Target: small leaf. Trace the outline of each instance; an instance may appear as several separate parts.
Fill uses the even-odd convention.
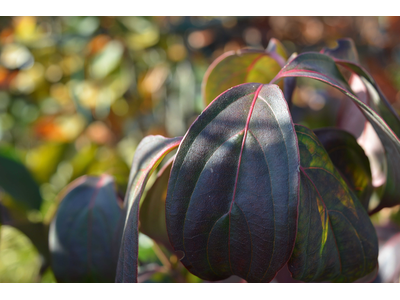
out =
[[[279,56],[275,54],[271,54],[264,51],[257,50],[245,49],[237,52],[233,51],[226,52],[215,60],[208,68],[204,77],[202,85],[202,91],[204,102],[207,105],[219,95],[226,90],[239,84],[252,82],[269,83],[279,71],[283,65],[280,65],[276,60],[277,56],[284,64],[284,60]]]
[[[344,38],[346,39],[341,39],[337,40],[338,46],[335,48],[331,49],[327,48],[322,48],[321,53],[328,55],[335,58],[344,60],[356,63],[359,63],[358,53],[355,45],[352,39],[348,38]]]
[[[299,55],[295,58],[283,68],[273,81],[276,81],[281,78],[290,77],[305,77],[315,79],[326,83],[336,88],[349,97],[358,107],[363,113],[366,118],[371,124],[381,141],[385,150],[387,162],[387,181],[383,198],[381,204],[375,209],[371,213],[378,211],[382,206],[392,206],[400,203],[400,189],[395,188],[400,181],[400,142],[396,133],[400,132],[400,126],[397,126],[398,120],[398,116],[394,114],[393,109],[388,102],[383,101],[381,106],[380,113],[382,112],[385,118],[383,118],[367,105],[365,104],[352,93],[350,88],[331,57],[323,54],[310,52]],[[358,72],[362,71],[366,74],[363,70],[353,63],[347,62],[345,64]],[[386,121],[393,127],[389,127]]]
[[[162,160],[169,152],[178,147],[182,139],[181,137],[171,138],[167,138],[160,136],[147,136],[139,144],[134,156],[130,173],[127,191],[124,202],[125,225],[123,234],[118,263],[116,282],[137,282],[138,274],[138,239],[139,205],[145,186],[150,176]]]
[[[139,217],[140,223],[140,231],[159,243],[163,244],[168,249],[172,250],[172,247],[169,241],[166,225],[165,212],[165,203],[169,178],[174,157],[169,160],[157,174],[157,179],[147,193],[140,207]]]
[[[345,131],[333,128],[316,129],[314,132],[325,149],[334,165],[341,175],[350,189],[357,197],[367,212],[370,198],[373,191],[371,171],[369,161],[362,148],[358,144],[356,139],[349,133]]]
[[[50,226],[49,243],[52,259],[52,268],[58,282],[113,282],[115,277],[121,235],[119,233],[122,226],[122,210],[119,204],[119,200],[114,187],[114,179],[108,175],[104,175],[98,178],[85,176],[79,178],[69,185],[65,195],[59,206],[57,213]]]
[[[286,49],[282,43],[277,39],[275,38],[271,38],[266,49],[266,52],[271,53],[273,53],[278,55],[282,58],[281,62],[278,57],[278,59],[275,59],[281,64],[279,65],[283,65],[286,63],[284,62],[288,60],[288,53]]]
[[[295,237],[297,214],[299,178],[299,153],[293,123],[282,92],[277,85],[263,85],[250,83],[237,86],[223,93],[210,104],[195,121],[184,138],[176,156],[169,181],[166,205],[166,217],[168,234],[175,251],[183,254],[181,261],[190,272],[205,280],[222,280],[234,274],[250,282],[270,282],[288,260],[292,251]]]
[[[13,150],[2,148],[0,151],[0,188],[10,195],[15,201],[26,209],[30,209],[39,210],[42,202],[42,200],[38,186],[28,169],[18,160],[16,155]]]
[[[363,277],[370,273],[377,267],[378,243],[375,230],[365,210],[336,170],[324,148],[312,131],[305,127],[296,125],[296,131],[298,139],[301,161],[301,175],[299,217],[295,247],[288,265],[294,279],[309,282],[351,282]]]

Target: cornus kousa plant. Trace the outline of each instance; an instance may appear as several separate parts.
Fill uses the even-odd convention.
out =
[[[206,107],[189,128],[184,137],[168,138],[160,136],[148,136],[141,141],[134,155],[128,186],[123,204],[115,192],[112,177],[105,175],[99,178],[84,177],[73,183],[66,192],[50,229],[50,248],[54,273],[59,281],[99,281],[138,282],[138,240],[139,230],[176,255],[187,270],[203,280],[220,281],[235,275],[248,282],[271,282],[282,268],[287,268],[293,279],[305,282],[371,282],[378,274],[378,239],[369,216],[384,208],[400,204],[400,189],[396,188],[400,181],[400,119],[370,74],[360,65],[354,44],[350,39],[339,40],[336,48],[287,56],[286,51],[280,42],[273,38],[265,51],[247,49],[224,53],[207,70],[201,89]],[[345,110],[340,116],[339,128],[326,128],[315,130],[294,123],[291,116],[292,98],[298,76],[322,82],[338,90],[346,96]],[[176,153],[159,171],[156,179],[143,198],[147,181],[166,155],[175,149]],[[379,204],[369,204],[372,192],[379,196]]]

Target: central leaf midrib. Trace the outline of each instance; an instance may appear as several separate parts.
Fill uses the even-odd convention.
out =
[[[244,131],[241,148],[239,156],[238,164],[235,181],[234,186],[233,194],[230,207],[228,212],[229,218],[229,223],[228,244],[228,259],[231,272],[233,275],[233,273],[230,256],[230,241],[231,217],[231,213],[233,205],[235,201],[235,197],[236,193],[237,185],[239,174],[241,164],[241,160],[247,136],[249,126],[254,107],[261,89],[262,89],[263,85],[260,85],[257,89],[255,93],[251,104],[245,126]]]

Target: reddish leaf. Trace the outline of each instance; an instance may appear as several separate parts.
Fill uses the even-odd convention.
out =
[[[140,231],[159,243],[163,244],[166,248],[172,250],[172,247],[169,241],[166,225],[165,214],[165,203],[167,192],[168,183],[174,157],[169,160],[157,174],[157,179],[147,193],[140,207],[139,217],[140,223]]]
[[[122,210],[114,186],[114,179],[108,175],[104,175],[99,178],[84,176],[70,184],[54,219],[51,223],[49,237],[49,245],[52,258],[52,268],[56,278],[60,282],[113,282],[115,277],[120,240],[119,230],[122,225]]]
[[[160,136],[147,136],[141,142],[137,148],[134,156],[129,179],[127,191],[124,202],[124,212],[126,216],[125,223],[118,263],[116,282],[137,282],[138,272],[137,268],[138,264],[137,260],[138,256],[138,232],[139,210],[139,204],[146,184],[151,174],[167,154],[178,146],[182,138],[180,137],[170,139]]]
[[[350,189],[358,198],[367,212],[370,198],[373,191],[372,183],[372,179],[369,161],[362,148],[358,144],[355,138],[348,132],[333,128],[316,129],[314,132],[325,149],[333,163],[347,184]]]
[[[242,84],[227,91],[213,101],[194,122],[180,145],[171,173],[166,202],[166,217],[168,234],[174,250],[183,254],[182,262],[189,271],[205,280],[221,280],[233,275],[237,275],[249,282],[270,282],[288,260],[292,251],[295,237],[297,214],[299,174],[299,156],[297,142],[291,117],[285,100],[282,93],[276,85]]]
[[[305,127],[296,125],[301,161],[301,180],[299,214],[296,241],[294,250],[288,265],[294,279],[309,282],[351,282],[364,277],[371,273],[377,267],[378,245],[376,233],[367,213],[335,168],[323,146],[311,130]]]
[[[209,67],[204,77],[202,85],[202,91],[204,102],[207,105],[219,95],[226,90],[241,83],[253,82],[268,83],[272,80],[282,67],[276,60],[277,58],[284,63],[283,59],[278,54],[273,54],[258,50],[245,49],[236,52],[234,51],[230,51],[225,53],[216,59]]]
[[[361,101],[352,93],[350,88],[337,67],[334,60],[328,56],[318,53],[305,53],[298,56],[285,66],[276,77],[273,81],[287,77],[306,77],[318,80],[326,83],[338,89],[350,98],[358,107],[373,127],[381,141],[385,150],[387,161],[387,176],[388,180],[385,189],[385,193],[380,206],[392,206],[400,203],[400,190],[395,188],[400,181],[400,143],[399,139],[393,131],[397,132],[400,128],[396,125],[398,117],[392,113],[392,109],[390,105],[383,100],[380,111],[384,113],[385,119],[380,116],[372,109]],[[363,71],[358,66],[349,62],[345,64],[358,72]],[[386,120],[395,127],[392,130],[385,121]]]

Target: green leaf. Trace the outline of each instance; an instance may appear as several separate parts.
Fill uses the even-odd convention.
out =
[[[354,137],[349,133],[339,129],[331,128],[317,129],[314,132],[325,149],[334,165],[337,169],[345,181],[347,185],[360,201],[364,207],[367,212],[368,210],[368,206],[373,189],[371,171],[369,161],[363,150],[359,145]]]
[[[366,118],[371,124],[381,141],[385,150],[387,162],[387,176],[388,180],[386,184],[384,196],[380,206],[392,206],[400,203],[400,190],[395,187],[400,181],[400,141],[396,134],[400,129],[397,125],[397,116],[391,113],[392,108],[385,101],[382,107],[385,107],[385,118],[382,117],[370,107],[364,103],[354,95],[343,76],[338,69],[334,60],[330,57],[326,55],[318,53],[304,53],[295,58],[282,69],[273,81],[277,81],[281,78],[290,77],[305,77],[315,79],[326,83],[336,88],[349,97],[358,107],[363,113]],[[355,64],[349,63],[345,64],[356,69]],[[386,121],[393,126],[393,129],[389,127]],[[373,211],[379,210],[379,207]]]
[[[279,71],[283,65],[280,65],[276,60],[277,57],[284,62],[282,58],[275,54],[271,54],[264,51],[248,49],[236,51],[230,51],[225,53],[216,59],[208,68],[204,77],[202,85],[202,91],[204,102],[207,105],[219,95],[228,89],[243,83],[257,82],[262,83],[269,83]]]
[[[168,249],[172,250],[171,244],[170,244],[166,227],[165,210],[165,203],[169,178],[174,158],[171,158],[157,174],[157,179],[147,193],[140,207],[139,217],[140,225],[140,231],[159,243],[163,244]]]
[[[48,238],[49,226],[40,222],[33,222],[28,219],[28,215],[32,212],[27,212],[24,208],[15,203],[10,197],[3,197],[0,202],[0,222],[4,225],[12,226],[22,232],[25,236],[29,238],[34,246],[37,250],[39,255],[40,261],[40,269],[39,274],[43,274],[43,273],[50,265],[50,254],[48,244]]]
[[[125,225],[122,240],[118,262],[118,267],[117,271],[116,282],[137,282],[138,273],[138,239],[139,205],[145,186],[150,176],[163,159],[169,152],[178,147],[182,139],[181,137],[171,138],[167,138],[160,136],[147,136],[139,144],[134,156],[130,173],[127,191],[124,202]]]
[[[168,234],[174,250],[183,255],[181,261],[190,272],[205,280],[222,280],[232,275],[236,275],[250,282],[270,282],[288,260],[292,251],[295,237],[297,214],[299,179],[299,154],[294,128],[287,104],[278,86],[249,83],[232,88],[222,94],[205,109],[192,125],[183,140],[178,150],[169,181],[166,205],[166,217]]]
[[[30,209],[39,210],[42,202],[42,200],[38,186],[28,169],[19,161],[15,153],[12,149],[1,148],[0,151],[0,187],[7,193],[20,205],[29,210]]]
[[[288,265],[294,279],[309,282],[351,282],[370,274],[377,267],[378,245],[376,233],[366,211],[335,168],[323,146],[311,130],[305,127],[296,125],[296,131],[298,139],[301,161],[301,175],[299,217],[295,247]]]
[[[121,234],[120,234],[123,223],[120,201],[116,193],[114,179],[109,175],[103,175],[99,177],[82,176],[69,185],[63,197],[55,217],[51,223],[49,237],[49,245],[52,258],[52,269],[58,282],[114,282],[116,271]]]

